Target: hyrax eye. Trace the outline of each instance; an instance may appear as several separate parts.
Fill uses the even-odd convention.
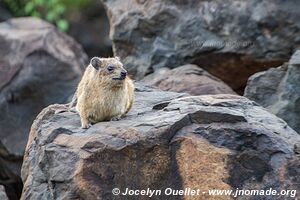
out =
[[[107,69],[110,73],[111,72],[114,70],[114,66],[110,65],[107,67]]]

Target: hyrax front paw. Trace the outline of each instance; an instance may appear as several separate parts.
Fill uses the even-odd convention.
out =
[[[91,127],[91,124],[82,124],[81,128],[83,129],[87,129]]]
[[[83,120],[82,118],[81,123],[81,128],[86,129],[90,128],[91,126],[91,125],[88,120]]]

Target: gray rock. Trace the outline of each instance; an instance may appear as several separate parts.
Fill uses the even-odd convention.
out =
[[[300,1],[270,0],[254,0],[250,1],[238,0],[212,0],[192,1],[154,0],[148,1],[142,0],[138,1],[124,0],[102,0],[107,9],[111,27],[110,34],[113,41],[113,49],[115,54],[123,59],[127,67],[140,79],[162,67],[174,68],[189,63],[194,63],[226,82],[232,88],[237,91],[242,91],[249,76],[254,73],[272,67],[280,66],[283,62],[288,60],[292,50],[296,49],[300,43],[300,24],[299,20],[300,16]]]
[[[300,134],[300,51],[296,51],[288,63],[282,66],[277,68],[273,68],[266,71],[255,74],[249,78],[245,92],[244,96],[255,101],[265,107],[271,112],[283,119],[295,130]]]
[[[72,39],[63,33],[59,32],[55,27],[41,20],[34,18],[19,18],[0,23],[0,42],[1,46],[0,51],[0,128],[0,143],[3,148],[0,151],[0,165],[4,164],[16,175],[20,175],[20,171],[23,155],[28,137],[28,133],[31,125],[36,116],[44,107],[54,103],[66,103],[68,97],[74,92],[75,88],[81,77],[83,69],[87,61],[87,56],[82,50],[81,46]]]
[[[168,187],[175,189],[194,188],[203,191],[214,188],[219,189],[267,189],[272,188],[276,190],[288,189],[299,190],[299,159],[294,148],[300,141],[300,136],[283,121],[256,104],[244,97],[229,94],[221,95],[184,96],[180,93],[164,92],[137,84],[136,99],[133,108],[126,117],[119,121],[101,122],[94,125],[88,130],[80,129],[80,120],[78,114],[69,112],[55,114],[57,110],[61,110],[65,105],[52,105],[44,109],[33,123],[24,158],[22,169],[22,178],[24,182],[24,187],[21,199],[142,199],[150,199],[146,196],[112,196],[112,188],[119,188],[124,193],[125,188],[136,189],[164,189]],[[167,196],[163,194],[159,196],[153,196],[152,199],[183,199],[183,196]],[[275,200],[290,199],[290,196],[263,196],[267,200]],[[216,197],[201,193],[198,199],[205,199],[212,200]],[[233,197],[221,196],[217,199],[230,199]],[[246,199],[257,199],[257,196],[253,196]],[[244,199],[241,195],[238,199]]]
[[[167,68],[162,68],[158,70],[154,73],[147,76],[141,80],[141,81],[150,86],[159,88],[159,89],[167,91],[182,92],[189,93],[187,94],[194,95],[217,94],[236,94],[232,89],[219,79],[213,76],[204,70],[195,65],[187,64],[171,70]]]
[[[3,200],[9,200],[6,194],[4,186],[0,185],[0,199]]]

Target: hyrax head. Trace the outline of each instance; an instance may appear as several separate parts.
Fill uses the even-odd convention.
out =
[[[113,83],[111,84],[117,84],[117,85],[121,83],[125,80],[127,76],[127,72],[123,67],[123,65],[118,57],[110,58],[105,58],[93,57],[90,62],[90,65],[96,70],[98,75],[101,76],[102,80],[105,81],[109,81]]]

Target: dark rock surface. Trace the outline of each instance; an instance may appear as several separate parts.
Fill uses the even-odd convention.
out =
[[[20,169],[23,155],[31,125],[36,116],[44,107],[54,103],[65,103],[67,99],[74,91],[77,84],[80,79],[84,67],[87,62],[87,58],[80,45],[76,43],[73,39],[62,33],[57,31],[55,27],[41,20],[34,18],[19,18],[0,23],[0,92],[0,140],[2,148],[0,148],[0,165],[4,165],[16,175],[20,174]]]
[[[22,168],[22,178],[25,183],[21,199],[99,199],[107,200],[114,199],[149,199],[145,196],[112,196],[111,190],[117,187],[123,191],[126,187],[134,189],[163,189],[169,187],[176,189],[191,188],[197,188],[206,191],[213,188],[220,189],[267,189],[271,187],[276,190],[287,189],[299,190],[299,156],[296,147],[300,142],[300,136],[283,121],[256,104],[244,97],[229,94],[223,95],[185,96],[179,93],[165,92],[138,85],[136,91],[136,99],[133,108],[124,119],[118,121],[97,123],[87,130],[80,129],[80,118],[77,113],[66,112],[55,114],[56,111],[62,109],[64,105],[52,105],[44,109],[38,116],[32,126]],[[192,199],[187,196],[153,196],[152,199]],[[287,196],[265,196],[264,200],[274,200],[291,199]],[[217,197],[204,194],[196,199],[213,200]],[[218,196],[218,199],[232,199],[232,196]],[[258,199],[254,196],[247,199]],[[246,199],[241,197],[237,199]]]
[[[149,1],[141,0],[137,1],[125,0],[102,0],[106,6],[111,28],[111,37],[113,41],[113,49],[115,54],[123,59],[130,70],[139,79],[156,70],[163,67],[174,68],[189,63],[194,63],[216,76],[220,78],[236,91],[242,91],[250,74],[270,68],[279,66],[290,57],[291,53],[300,45],[300,20],[300,1],[294,0],[289,1],[281,0],[254,0],[250,1],[238,0],[213,0],[193,1],[155,0]]]
[[[283,119],[295,130],[300,134],[300,49],[294,53],[289,62],[280,67],[270,69],[266,71],[255,74],[249,78],[245,92],[244,96],[250,99],[255,101],[279,117]]]
[[[1,1],[0,4],[0,22],[5,21],[12,17],[11,13],[9,12],[5,5],[3,1]]]
[[[20,197],[22,189],[22,181],[20,177],[20,170],[22,162],[22,158],[20,157],[9,154],[9,153],[4,146],[0,140],[0,186],[5,186],[6,191],[5,194],[6,195],[11,199],[9,200],[18,200]],[[3,194],[0,189],[0,200],[4,199],[4,194]]]
[[[182,92],[187,93],[191,95],[219,94],[236,94],[232,89],[219,79],[213,76],[204,70],[195,65],[188,64],[176,68],[171,70],[168,68],[162,68],[151,74],[142,79],[141,81],[150,86],[159,88],[160,89],[166,91]]]
[[[97,56],[106,57],[112,57],[112,43],[109,37],[109,23],[103,4],[98,0],[90,0],[90,5],[86,8],[79,10],[75,12],[71,12],[67,18],[70,24],[70,28],[68,34],[81,44],[87,54],[91,57]]]

